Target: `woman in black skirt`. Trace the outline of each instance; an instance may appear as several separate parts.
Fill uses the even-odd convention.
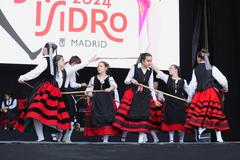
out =
[[[179,142],[183,143],[184,141],[184,133],[185,129],[184,128],[185,122],[185,118],[186,106],[185,102],[169,97],[165,96],[165,105],[163,111],[163,120],[161,130],[169,132],[169,141],[170,143],[174,142],[174,132],[178,130],[179,136]],[[180,67],[176,65],[171,65],[169,69],[169,75],[165,74],[161,71],[154,65],[153,64],[153,68],[157,74],[156,78],[163,80],[167,85],[168,91],[168,93],[181,98],[186,98],[186,94],[188,91],[188,85],[186,81],[180,77]]]
[[[123,131],[123,137],[128,132],[139,133],[138,143],[146,143],[147,139],[146,133],[151,133],[152,130],[156,128],[156,124],[160,124],[159,119],[155,118],[156,114],[155,110],[159,110],[161,105],[159,101],[157,101],[156,97],[155,92],[152,92],[148,89],[142,87],[141,84],[146,85],[153,88],[153,72],[151,67],[152,63],[152,55],[148,53],[142,53],[139,59],[139,63],[132,66],[125,81],[128,86],[121,101],[121,103],[118,109],[113,125]]]
[[[116,111],[116,104],[114,98],[114,91],[116,90],[117,86],[116,82],[115,81],[112,76],[109,75],[109,64],[103,61],[102,61],[100,62],[99,62],[97,67],[98,75],[92,77],[87,88],[86,93],[89,97],[91,97],[86,110],[85,117],[85,121],[84,136],[102,136],[103,142],[107,144],[109,140],[109,136],[118,135],[120,131],[116,128],[112,126]],[[103,90],[103,92],[94,93],[90,92],[93,90]]]

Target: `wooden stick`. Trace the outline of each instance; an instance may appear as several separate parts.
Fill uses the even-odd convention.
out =
[[[62,92],[63,95],[72,94],[84,94],[86,91],[75,91],[71,92]],[[95,90],[91,91],[87,91],[88,92],[97,93],[105,92],[105,90]]]
[[[31,88],[35,88],[33,86],[26,82],[23,82],[23,84],[24,84]]]
[[[155,92],[162,93],[164,95],[177,99],[184,102],[187,102],[187,100],[173,95],[169,94],[159,90],[157,90],[148,86],[141,84],[138,85],[142,86],[143,86],[143,87]]]
[[[101,57],[98,59],[138,59],[138,57]]]

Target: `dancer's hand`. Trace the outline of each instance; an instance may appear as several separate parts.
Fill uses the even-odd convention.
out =
[[[89,86],[85,83],[81,83],[81,87],[86,87]]]
[[[25,82],[21,79],[18,79],[18,82],[22,84]]]
[[[107,88],[103,91],[107,92],[111,92],[111,89],[109,88]]]
[[[98,55],[94,55],[94,57],[93,57],[89,60],[90,64],[91,62],[95,62],[99,60],[100,59]]]
[[[86,90],[85,95],[89,97],[93,97],[93,92],[89,91],[87,91]]]
[[[161,107],[162,106],[162,102],[161,104],[160,102],[156,100],[155,103],[156,106]]]
[[[139,85],[138,81],[134,79],[131,79],[131,83],[137,85]]]

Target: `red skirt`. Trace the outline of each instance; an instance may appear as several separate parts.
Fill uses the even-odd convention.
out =
[[[222,109],[222,104],[219,94],[218,96],[218,91],[214,88],[209,88],[201,92],[197,92],[194,96],[192,101],[188,109],[187,110],[187,117],[185,126],[187,129],[196,128],[203,128],[216,130],[221,131],[229,130],[228,122],[227,121]]]
[[[117,111],[113,125],[123,131],[132,132],[141,132],[150,133],[152,129],[153,130],[159,130],[161,129],[162,113],[161,107],[157,107],[153,99],[150,99],[150,107],[149,116],[148,120],[135,121],[131,119],[129,119],[129,111],[131,110],[131,106],[134,94],[132,88],[128,88],[125,92],[120,105]]]
[[[186,130],[184,124],[168,124],[163,122],[161,128],[162,126],[162,130],[167,132],[174,131],[181,131],[186,132]]]
[[[92,113],[91,114],[92,108],[92,104],[90,99],[88,99],[88,105],[86,109],[85,116],[85,124],[84,131],[83,135],[86,136],[100,136],[109,135],[113,136],[115,135],[119,135],[120,133],[118,129],[112,126],[105,126],[97,127],[99,126],[94,126],[91,121]],[[115,111],[116,109],[116,103],[114,103],[115,105]]]
[[[62,130],[66,130],[71,128],[71,122],[69,114],[63,101],[60,89],[51,83],[49,82],[44,82],[36,91],[35,95],[30,103],[24,110],[20,115],[16,124],[15,127],[18,131],[23,132],[29,127],[30,127],[31,121],[29,123],[29,120],[33,120],[34,119],[40,121],[43,125],[56,128]]]

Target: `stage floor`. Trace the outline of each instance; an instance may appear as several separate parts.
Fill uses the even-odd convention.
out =
[[[39,142],[19,141],[0,141],[0,147],[1,159],[14,160],[28,159],[35,160],[45,159],[50,160],[69,160],[73,159],[80,160],[144,160],[210,160],[230,160],[239,159],[240,153],[240,142],[236,142],[214,143],[182,143],[184,144],[176,143],[164,143],[152,144],[154,143],[140,144],[131,142],[129,143],[121,143],[113,142],[105,144],[97,142],[74,142],[69,144],[63,143],[44,142],[38,143]]]
[[[138,135],[136,134],[129,134],[127,140],[130,142],[120,143],[120,136],[111,137],[110,143],[104,144],[101,141],[101,137],[85,137],[81,135],[83,134],[75,131],[72,137],[73,143],[57,143],[51,142],[50,135],[45,133],[46,140],[50,142],[35,142],[36,138],[35,133],[25,133],[23,134],[16,131],[10,131],[2,130],[0,133],[0,160],[4,159],[9,160],[22,160],[20,159],[29,160],[38,160],[42,159],[51,160],[69,160],[73,159],[80,160],[148,160],[195,160],[237,160],[240,156],[240,142],[209,143],[195,143],[193,135],[186,135],[185,143],[167,143],[168,139],[168,133],[160,133],[159,136],[161,143],[153,144],[150,134],[149,136],[149,143],[145,144],[136,144]]]

